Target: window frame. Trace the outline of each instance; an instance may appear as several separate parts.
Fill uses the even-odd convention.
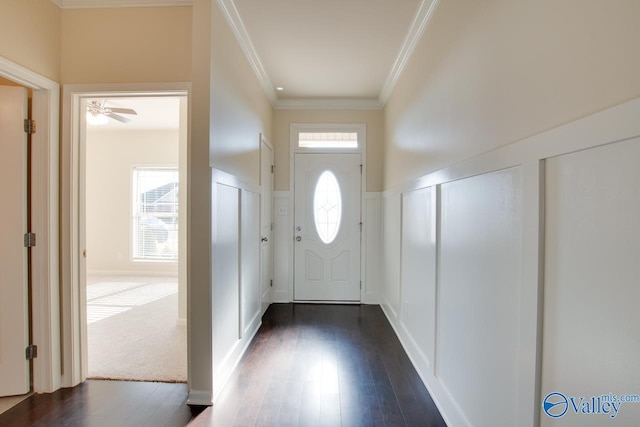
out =
[[[178,263],[179,257],[177,253],[175,258],[147,258],[136,256],[136,230],[137,232],[136,221],[139,214],[138,210],[137,193],[137,178],[136,173],[141,170],[166,170],[176,173],[178,177],[178,186],[179,184],[179,166],[175,164],[135,164],[131,166],[130,181],[130,199],[131,203],[130,210],[130,229],[129,233],[130,241],[130,261],[136,263]],[[178,204],[178,213],[175,220],[178,221],[180,213],[179,208],[179,201]]]

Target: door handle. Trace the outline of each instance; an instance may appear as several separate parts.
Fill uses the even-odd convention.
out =
[[[261,240],[261,242],[268,242],[268,238],[266,237],[262,237]]]
[[[302,237],[301,236],[297,236],[296,239],[296,241],[300,242],[302,239]]]

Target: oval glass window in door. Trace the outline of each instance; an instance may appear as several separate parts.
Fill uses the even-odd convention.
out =
[[[314,202],[313,206],[315,227],[320,238],[326,245],[334,241],[338,233],[341,221],[342,209],[341,191],[336,177],[332,172],[327,170],[322,173],[318,179],[314,193]]]

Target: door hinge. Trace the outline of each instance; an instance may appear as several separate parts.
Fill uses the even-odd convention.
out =
[[[270,225],[270,229],[272,232],[274,228],[274,224],[272,222]]]
[[[31,360],[37,357],[37,345],[33,345],[33,344],[26,347],[25,355],[27,360]]]
[[[271,172],[273,175],[275,168],[275,166],[273,165],[271,165]]]
[[[35,120],[28,119],[24,119],[24,132],[28,134],[32,134],[36,132],[36,124]]]
[[[36,234],[34,233],[25,233],[24,236],[24,247],[28,248],[36,246]]]
[[[363,166],[364,165],[360,164],[360,171],[361,175],[363,171]]]
[[[361,221],[359,224],[360,228],[360,232],[362,232],[363,223]]]
[[[362,289],[362,281],[360,281],[360,289]]]
[[[273,287],[273,280],[270,280],[270,287]]]

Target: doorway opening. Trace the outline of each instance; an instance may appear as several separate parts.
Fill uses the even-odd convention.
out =
[[[366,124],[291,124],[291,185],[293,196],[293,279],[292,300],[299,302],[324,302],[357,303],[361,302],[363,269],[361,256],[363,222],[362,218],[363,184],[366,180]]]
[[[177,382],[187,382],[186,226],[187,96],[120,96],[104,93],[81,99],[80,105],[80,258],[80,284],[84,313],[83,367],[86,378],[97,379]]]
[[[0,247],[0,271],[2,271],[0,306],[0,376],[3,380],[0,384],[0,414],[28,396],[33,387],[33,365],[29,360],[25,360],[23,349],[33,342],[31,307],[31,270],[32,260],[31,251],[26,242],[24,246],[20,244],[24,236],[32,230],[31,221],[31,137],[24,129],[23,122],[31,118],[32,92],[29,88],[0,76],[0,180],[5,207],[3,209],[3,220],[0,224],[0,234],[3,238]]]

